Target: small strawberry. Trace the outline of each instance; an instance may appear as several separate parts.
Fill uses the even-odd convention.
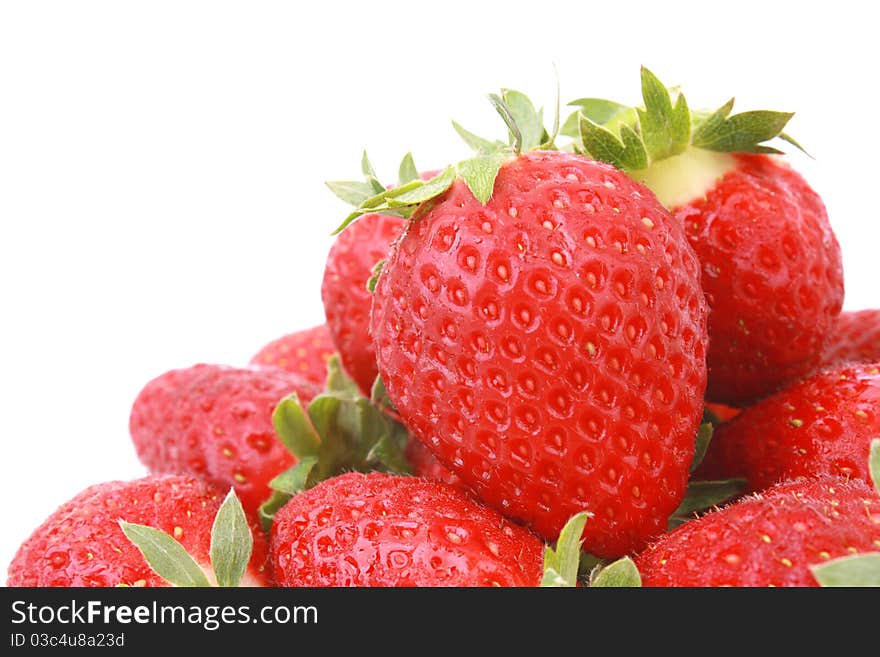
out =
[[[246,509],[251,513],[270,495],[269,480],[295,463],[295,458],[276,437],[272,422],[272,413],[281,399],[295,391],[306,402],[319,392],[316,386],[294,374],[276,368],[245,369],[203,364],[189,368],[167,372],[148,383],[135,399],[130,416],[130,432],[139,458],[153,473],[176,473],[202,476],[222,487],[234,486]]]
[[[818,364],[842,304],[844,290],[841,253],[820,197],[795,170],[771,154],[781,152],[762,143],[776,137],[797,145],[783,130],[792,113],[753,111],[730,116],[733,100],[711,113],[691,112],[683,95],[677,92],[674,105],[669,92],[648,70],[642,68],[642,90],[646,108],[633,108],[592,98],[575,101],[580,111],[566,123],[569,133],[579,132],[583,151],[619,167],[651,188],[681,223],[701,262],[703,287],[710,307],[707,399],[739,407],[811,372]]]
[[[234,497],[224,500],[223,490],[191,476],[151,475],[134,481],[115,481],[91,486],[61,506],[22,544],[9,567],[7,585],[15,587],[84,587],[196,585],[207,585],[212,578],[224,585],[266,585],[267,538],[254,522],[249,522]],[[164,556],[147,546],[143,553],[128,537],[150,537],[164,547]],[[178,557],[185,567],[174,572],[164,567],[171,555]]]
[[[271,530],[271,555],[276,586],[536,586],[541,582],[543,543],[533,534],[477,502],[459,488],[419,478],[374,473],[366,474],[350,473],[327,480],[291,499],[277,514]]]
[[[250,362],[252,367],[276,367],[297,374],[315,385],[323,386],[327,375],[327,362],[336,350],[326,323],[311,328],[290,333],[267,344],[254,355]]]
[[[392,242],[401,234],[405,221],[402,217],[388,214],[369,213],[361,217],[357,223],[338,235],[328,254],[322,282],[321,293],[329,330],[346,372],[356,381],[362,392],[369,394],[378,373],[370,331],[370,309],[372,302],[371,284],[377,267],[385,260]],[[329,188],[344,199],[357,201],[361,196],[350,197],[352,186],[363,193],[372,193],[384,191],[365,152],[362,159],[362,170],[367,182],[359,183],[328,183]],[[416,168],[411,155],[407,154],[403,159],[399,168],[399,185],[405,185],[414,180],[428,180],[439,172],[433,171],[420,174]]]
[[[415,181],[364,199],[343,225],[371,211],[410,215],[403,237],[394,244],[376,285],[370,320],[381,378],[405,425],[484,502],[553,541],[570,515],[585,510],[596,515],[585,527],[585,549],[602,557],[630,553],[660,531],[684,495],[705,386],[706,304],[699,282],[699,266],[681,228],[648,190],[612,167],[574,154],[545,150],[553,144],[531,103],[520,93],[508,91],[493,100],[507,123],[514,144],[505,149],[465,133],[481,153],[426,182]]]
[[[831,475],[870,481],[866,463],[871,440],[880,435],[880,363],[848,365],[814,375],[748,408],[732,420],[719,426],[698,473],[705,478],[743,477],[749,482],[750,490],[759,491],[786,478]]]
[[[880,309],[871,309],[858,311],[842,312],[838,318],[836,326],[823,358],[822,367],[827,368],[849,362],[859,362],[863,363],[880,362]]]
[[[634,560],[644,586],[816,586],[828,576],[863,565],[863,572],[871,568],[880,556],[880,492],[873,490],[863,481],[824,477],[817,479],[798,479],[788,481],[683,525],[660,538]]]

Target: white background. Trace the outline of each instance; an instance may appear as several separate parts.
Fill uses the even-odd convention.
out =
[[[680,3],[498,2],[380,3],[38,1],[0,3],[0,423],[3,510],[0,562],[5,569],[18,545],[55,507],[91,483],[143,475],[128,438],[130,404],[146,381],[168,369],[203,362],[243,364],[265,341],[324,320],[319,288],[330,232],[347,211],[322,185],[323,180],[358,177],[360,149],[367,147],[381,175],[393,180],[399,158],[411,148],[420,168],[437,168],[467,155],[448,124],[453,116],[476,132],[503,135],[484,94],[504,86],[522,89],[549,108],[555,97],[554,66],[558,69],[564,100],[589,95],[638,101],[638,66],[645,63],[667,84],[681,83],[692,106],[720,104],[735,94],[740,109],[770,108],[798,111],[788,128],[817,158],[793,156],[792,161],[823,196],[844,252],[848,309],[877,306],[877,107],[877,35],[859,3]]]

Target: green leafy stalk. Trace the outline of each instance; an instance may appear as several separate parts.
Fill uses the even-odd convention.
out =
[[[819,565],[811,566],[812,573],[821,586],[826,587],[880,587],[880,553],[870,553],[861,555],[854,555],[838,558]]]
[[[327,391],[315,397],[306,407],[294,393],[279,402],[273,414],[273,422],[279,439],[297,458],[297,464],[275,477],[270,483],[274,493],[259,509],[260,521],[268,528],[275,513],[289,498],[330,477],[349,471],[377,471],[410,475],[410,466],[403,452],[410,437],[408,431],[379,405],[363,396],[355,383],[343,371],[336,356],[329,359]]]
[[[136,545],[149,565],[156,573],[174,586],[185,587],[208,587],[210,584],[203,570],[187,552],[179,542],[165,532],[145,525],[130,523],[123,520],[119,524],[126,537]]]

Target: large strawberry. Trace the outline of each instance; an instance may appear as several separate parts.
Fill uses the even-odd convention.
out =
[[[862,481],[825,477],[791,480],[685,524],[661,538],[638,556],[635,561],[644,586],[816,586],[820,583],[880,584],[880,494]],[[859,579],[872,572],[874,581]]]
[[[327,362],[336,350],[326,323],[311,328],[289,333],[265,345],[249,360],[252,367],[276,367],[296,374],[316,385],[323,386],[327,375]]]
[[[365,474],[351,473],[329,479],[293,498],[276,514],[271,533],[271,551],[275,584],[282,586],[535,586],[542,580],[543,543],[535,535],[479,503],[458,488],[424,479],[375,473]]]
[[[840,250],[820,197],[794,169],[771,154],[780,152],[762,142],[778,137],[794,143],[782,130],[792,114],[766,111],[745,112],[731,116],[733,99],[712,113],[691,112],[683,95],[678,93],[674,105],[666,88],[648,70],[642,69],[642,89],[645,107],[636,109],[597,99],[575,100],[580,112],[567,123],[568,132],[580,134],[582,151],[621,168],[650,187],[681,223],[701,262],[703,286],[709,303],[708,399],[741,406],[811,372],[819,362],[843,300],[843,276]]]
[[[744,477],[753,491],[761,490],[786,478],[805,476],[835,475],[869,481],[867,458],[871,439],[880,436],[880,363],[846,365],[814,375],[748,408],[732,420],[719,426],[698,472],[701,477],[716,478]]]
[[[610,166],[573,154],[544,150],[552,140],[540,124],[540,115],[521,94],[509,92],[494,101],[511,129],[513,149],[494,149],[493,143],[470,140],[489,151],[449,169],[428,182],[413,182],[364,200],[349,220],[371,210],[412,214],[402,238],[393,247],[376,285],[371,321],[380,374],[404,424],[484,501],[553,541],[568,517],[584,509],[594,514],[585,531],[585,549],[600,555],[618,555],[634,550],[663,528],[684,494],[705,387],[706,305],[699,283],[699,265],[681,229],[650,191]]]
[[[223,585],[267,585],[267,538],[253,521],[249,522],[234,497],[225,499],[223,490],[194,477],[171,475],[152,475],[133,481],[115,481],[91,486],[61,506],[22,544],[8,569],[8,586],[102,587],[127,586],[207,585],[212,579]],[[173,559],[184,567],[175,569],[166,567]],[[130,538],[144,546],[143,553]]]
[[[842,312],[838,318],[836,326],[821,363],[824,368],[849,362],[880,362],[880,309],[870,309],[866,310]]]
[[[252,513],[270,495],[269,480],[294,464],[295,458],[277,438],[272,421],[272,413],[280,400],[295,391],[306,402],[319,393],[316,386],[294,374],[276,368],[246,369],[204,364],[181,370],[170,371],[149,382],[139,394],[133,405],[130,418],[130,431],[139,458],[154,473],[186,473],[202,476],[223,487],[234,486],[246,509]]]

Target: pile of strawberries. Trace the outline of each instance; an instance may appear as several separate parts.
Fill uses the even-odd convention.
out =
[[[9,568],[9,586],[273,585],[278,586],[771,586],[880,585],[880,310],[841,313],[844,292],[841,253],[820,197],[768,141],[801,148],[783,129],[792,114],[767,111],[732,113],[733,100],[714,111],[691,111],[684,97],[643,68],[640,108],[594,98],[574,100],[572,115],[549,128],[526,95],[508,89],[489,97],[506,125],[506,140],[487,140],[453,124],[474,155],[442,170],[423,173],[405,156],[395,185],[382,184],[365,155],[362,181],[327,183],[333,192],[353,206],[328,256],[321,289],[328,323],[288,335],[264,347],[246,368],[202,364],[168,372],[147,383],[132,407],[130,429],[136,452],[152,474],[139,480],[95,485],[63,505],[23,544]]]

